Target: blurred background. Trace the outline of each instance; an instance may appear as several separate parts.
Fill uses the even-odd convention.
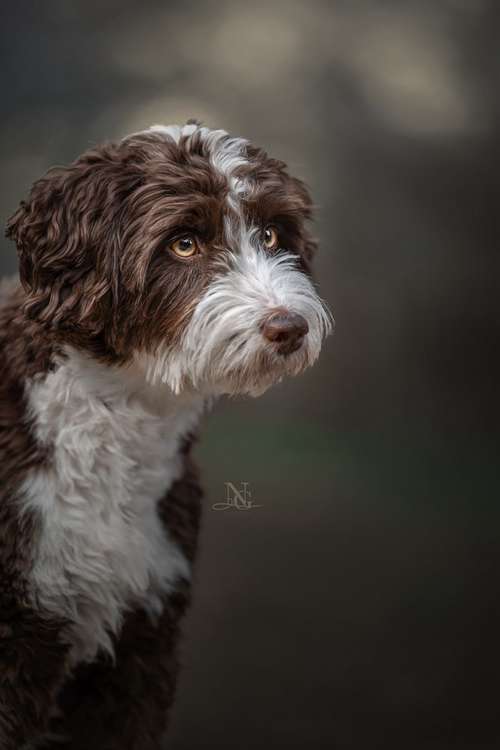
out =
[[[292,0],[272,1],[50,0],[45,3],[21,1],[2,5],[1,22],[0,214],[3,224],[46,167],[71,160],[90,145],[157,123],[174,123],[193,116],[263,145],[309,183],[318,207],[317,232],[322,244],[315,271],[322,293],[334,311],[337,327],[315,369],[257,399],[221,402],[207,421],[198,450],[207,492],[193,606],[186,623],[181,681],[168,745],[169,749],[228,748],[499,748],[500,616],[498,581],[500,558],[499,480],[493,404],[498,381],[498,257],[493,223],[500,195],[497,185],[500,63],[498,4],[491,0]],[[247,482],[257,508],[246,512],[212,510],[226,496],[225,482]],[[16,270],[15,247],[3,240],[0,270],[5,275]]]

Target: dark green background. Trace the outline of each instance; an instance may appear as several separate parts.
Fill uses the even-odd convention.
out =
[[[183,651],[183,668],[170,748],[401,748],[500,748],[498,571],[500,523],[494,398],[498,380],[498,250],[493,221],[498,212],[499,35],[498,3],[486,0],[343,1],[221,2],[102,0],[3,3],[0,77],[2,82],[0,210],[4,222],[35,178],[52,164],[70,160],[91,144],[160,122],[175,122],[194,116],[264,145],[310,183],[318,206],[317,230],[322,248],[315,268],[322,293],[335,313],[337,328],[315,369],[257,399],[220,403],[207,421],[198,450],[207,492],[194,604],[188,619]],[[258,508],[248,512],[215,512],[211,506],[225,497],[225,481],[248,481]],[[0,269],[5,275],[16,268],[14,248],[4,241]]]

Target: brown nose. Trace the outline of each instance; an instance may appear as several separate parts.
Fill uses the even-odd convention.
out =
[[[299,314],[283,309],[277,309],[268,315],[262,322],[261,330],[264,337],[269,341],[277,345],[277,351],[281,354],[286,355],[295,351],[301,346],[303,339],[308,332],[309,328],[306,320]]]

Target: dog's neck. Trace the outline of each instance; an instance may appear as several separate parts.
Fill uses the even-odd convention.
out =
[[[56,403],[58,413],[71,413],[74,397],[80,402],[87,400],[92,403],[119,409],[124,406],[133,407],[154,419],[159,419],[174,422],[183,415],[201,414],[204,406],[214,398],[188,388],[180,394],[174,394],[168,386],[161,382],[151,384],[147,379],[146,367],[139,357],[127,364],[112,364],[68,343],[63,343],[60,338],[38,322],[27,317],[23,309],[25,293],[16,280],[0,285],[0,322],[5,332],[5,347],[9,354],[6,364],[5,374],[13,383],[24,382],[26,399],[30,403],[31,411],[48,411]],[[33,409],[33,398],[43,392],[45,396],[37,402],[37,409]]]
[[[71,347],[65,347],[62,356],[57,355],[53,362],[53,369],[42,378],[35,378],[28,390],[31,410],[36,413],[37,436],[42,443],[50,442],[63,425],[69,425],[76,410],[86,410],[90,414],[102,411],[109,414],[109,419],[124,425],[136,423],[147,424],[163,423],[167,425],[172,438],[172,445],[176,444],[175,436],[181,437],[196,428],[204,408],[205,399],[201,394],[191,391],[176,395],[165,385],[149,385],[138,367],[114,366],[107,365]]]
[[[185,411],[201,410],[207,397],[193,390],[187,390],[175,395],[168,386],[162,383],[152,385],[146,379],[143,369],[135,362],[125,365],[108,365],[70,346],[63,348],[64,356],[58,359],[58,365],[63,368],[67,381],[71,381],[79,389],[80,393],[86,392],[90,398],[100,400],[106,405],[111,406],[124,402],[141,408],[153,417],[166,419]]]

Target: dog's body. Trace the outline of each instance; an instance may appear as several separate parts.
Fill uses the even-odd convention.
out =
[[[146,749],[158,747],[175,690],[178,622],[187,605],[199,522],[201,493],[190,455],[191,443],[206,403],[221,393],[260,393],[284,375],[298,373],[315,360],[330,320],[308,277],[313,244],[304,226],[311,209],[303,184],[287,175],[284,165],[244,141],[192,124],[183,127],[155,128],[85,154],[70,167],[53,170],[33,187],[30,199],[10,220],[8,232],[18,245],[22,285],[3,286],[0,301],[0,748],[46,747]]]

